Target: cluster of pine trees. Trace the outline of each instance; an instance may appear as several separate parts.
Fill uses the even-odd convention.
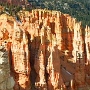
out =
[[[29,7],[27,6],[25,6],[25,10],[29,10],[39,8],[43,8],[44,9],[45,8],[51,10],[55,10],[63,12],[61,13],[66,13],[71,15],[73,17],[77,18],[78,21],[82,21],[82,24],[85,28],[86,25],[90,26],[90,0],[28,0],[28,1],[30,5]],[[19,12],[21,9],[22,11],[22,6],[19,6],[11,5],[7,3],[0,3],[1,6],[4,6],[4,12],[6,12],[10,14],[11,15],[16,15],[18,11]]]

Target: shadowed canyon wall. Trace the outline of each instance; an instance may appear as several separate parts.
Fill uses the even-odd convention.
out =
[[[4,48],[3,46],[0,46],[0,90],[15,90],[13,89],[15,82],[13,78],[10,74],[11,70],[10,72],[10,66],[8,60],[9,62],[8,53]]]
[[[1,90],[82,90],[89,90],[90,80],[90,74],[89,70],[90,66],[90,27],[86,26],[86,29],[82,28],[82,26],[81,22],[76,22],[78,21],[74,18],[73,18],[67,14],[62,14],[61,12],[57,11],[53,11],[38,9],[36,9],[29,12],[27,11],[20,11],[18,14],[19,18],[20,16],[20,21],[13,17],[6,14],[4,14],[0,15],[0,46],[3,47],[8,54],[8,58],[5,60],[7,60],[10,67],[9,68],[10,72],[9,73],[9,77],[12,76],[10,79],[14,81],[7,81],[9,82],[13,82],[13,85],[11,84],[12,89],[0,89]],[[5,85],[1,81],[0,86],[1,86],[1,84]],[[8,67],[6,64],[3,66]],[[7,82],[6,78],[4,81]],[[1,80],[1,76],[0,79]]]

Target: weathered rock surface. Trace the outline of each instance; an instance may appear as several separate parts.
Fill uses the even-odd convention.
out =
[[[13,77],[10,76],[10,66],[8,60],[9,60],[8,57],[8,50],[7,52],[3,46],[0,46],[0,90],[13,90],[13,89],[15,82],[13,78]]]
[[[16,5],[23,5],[27,3],[27,0],[1,0],[0,2],[2,3],[6,3]]]
[[[16,20],[12,17],[5,14],[0,15],[0,46],[3,45],[8,52],[8,56],[6,61],[3,57],[0,61],[0,68],[4,68],[0,70],[0,77],[3,77],[0,79],[1,85],[0,83],[1,87],[0,88],[6,88],[4,89],[0,89],[3,90],[7,90],[6,87],[9,90],[10,82],[6,85],[5,83],[9,81],[13,82],[11,85],[13,88],[13,84],[14,86],[14,90],[43,90],[77,90],[79,89],[88,90],[87,88],[89,87],[90,83],[90,54],[90,29],[87,25],[86,28],[82,28],[81,22],[77,22],[75,18],[73,18],[67,14],[62,14],[61,12],[37,9],[29,12],[27,11],[22,11],[18,13],[19,16],[21,21]],[[15,81],[15,86],[13,79],[11,78],[5,78],[5,72],[9,70],[10,75],[12,75]],[[6,64],[5,65],[8,63],[8,68],[10,65],[10,69],[7,68],[4,70],[5,67],[2,65]],[[3,55],[3,52],[0,52],[0,57]],[[3,87],[4,83],[5,84],[6,86]],[[7,54],[5,53],[4,53],[5,56]]]

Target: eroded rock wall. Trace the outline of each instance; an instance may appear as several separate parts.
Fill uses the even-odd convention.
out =
[[[90,65],[89,62],[90,57],[90,52],[89,47],[90,49],[89,41],[90,37],[89,33],[90,31],[89,27],[85,27],[87,28],[85,29],[82,28],[81,22],[77,22],[75,18],[73,18],[67,14],[62,14],[61,12],[57,11],[52,11],[46,10],[36,9],[29,12],[27,11],[22,11],[18,13],[19,17],[20,17],[20,21],[16,20],[14,18],[4,14],[0,16],[0,45],[4,45],[8,52],[11,75],[12,75],[15,81],[14,90],[27,90],[31,89],[31,90],[35,89],[42,90],[57,90],[61,89],[66,90],[78,90],[78,88],[84,88],[88,90],[86,87],[87,85],[86,83],[90,84],[90,78],[89,80],[90,75],[89,70]],[[82,34],[84,30],[85,34]]]

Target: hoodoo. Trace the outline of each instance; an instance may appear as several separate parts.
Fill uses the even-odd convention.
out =
[[[86,28],[83,28],[81,22],[77,22],[77,20],[69,15],[68,14],[64,14],[58,11],[53,11],[40,9],[36,9],[29,12],[28,11],[24,11],[18,12],[18,15],[20,19],[20,21],[16,20],[15,17],[10,16],[6,14],[4,14],[0,15],[0,90],[89,90],[90,86],[90,57],[90,27],[86,26]]]

